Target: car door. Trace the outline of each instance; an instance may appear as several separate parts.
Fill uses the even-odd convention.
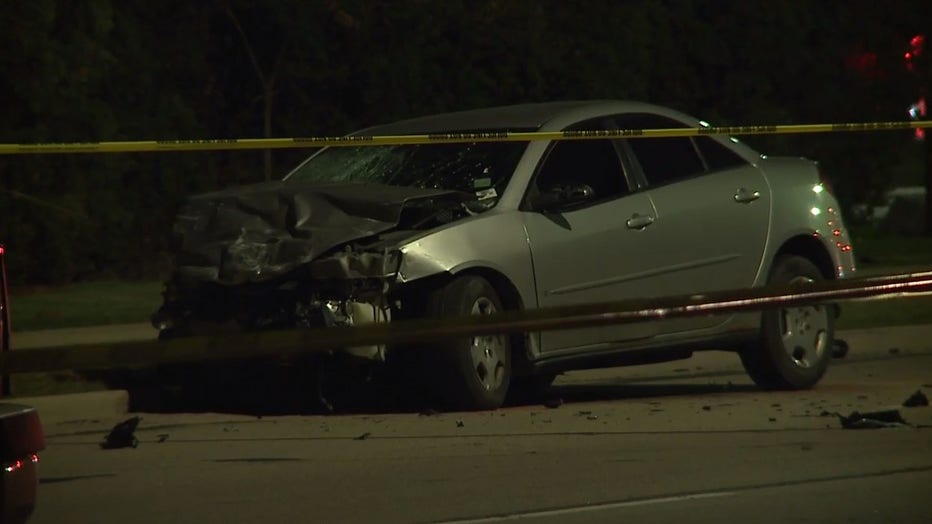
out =
[[[616,141],[608,140],[555,141],[544,157],[528,189],[524,217],[532,258],[539,305],[543,307],[562,306],[623,299],[632,296],[631,276],[648,269],[639,255],[649,243],[654,210],[647,195],[632,192],[619,158]],[[629,340],[651,336],[654,329],[650,323],[634,324],[564,331],[548,331],[541,333],[541,352],[552,354],[577,348],[597,346],[613,340]],[[593,190],[590,198],[545,210],[534,208],[541,195],[563,186],[587,186]],[[586,122],[578,126],[587,129],[599,128],[600,122]]]
[[[750,287],[754,282],[761,263],[769,229],[771,194],[763,173],[721,142],[709,136],[627,139],[625,150],[646,184],[646,191],[655,207],[657,215],[653,233],[666,247],[653,253],[653,262],[662,274],[655,281],[655,295],[692,294],[717,290]],[[617,119],[619,126],[626,128],[664,128],[685,127],[683,123],[656,115],[625,115]],[[723,317],[697,317],[664,321],[659,327],[661,333],[677,332],[711,327],[724,321]]]

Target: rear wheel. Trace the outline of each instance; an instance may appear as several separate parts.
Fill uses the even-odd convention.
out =
[[[427,366],[426,372],[431,374],[428,381],[440,392],[451,407],[470,410],[496,409],[503,404],[511,380],[511,349],[508,335],[497,334],[452,340],[441,344],[425,357],[436,366]],[[427,315],[432,318],[471,315],[489,315],[503,310],[497,293],[488,281],[479,276],[467,275],[455,279],[433,293],[429,301]]]
[[[834,333],[834,319],[833,308],[829,305],[806,305],[762,312],[761,332],[758,343],[744,349],[740,354],[743,365],[756,384],[767,389],[806,389],[815,385],[825,373],[831,359]],[[774,285],[804,285],[825,279],[819,269],[808,259],[797,256],[780,256],[775,261],[768,283]]]

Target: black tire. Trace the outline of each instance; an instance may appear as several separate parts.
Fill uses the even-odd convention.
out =
[[[831,360],[834,334],[834,311],[832,305],[816,305],[766,311],[762,313],[759,342],[745,348],[739,353],[745,369],[756,384],[767,389],[795,390],[811,388],[822,378]],[[771,285],[804,284],[824,280],[821,272],[809,259],[792,255],[782,255],[775,259],[768,281]]]
[[[511,379],[511,350],[509,337],[504,334],[451,340],[428,349],[424,356],[430,365],[425,367],[428,382],[450,408],[466,410],[495,410],[504,403]],[[431,294],[428,301],[426,314],[429,318],[452,317],[474,314],[486,314],[503,311],[498,294],[488,281],[478,276],[469,275],[456,278]]]

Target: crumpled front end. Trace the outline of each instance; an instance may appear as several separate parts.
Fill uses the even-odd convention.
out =
[[[415,233],[467,216],[462,193],[360,184],[326,185],[295,185],[276,183],[195,197],[180,212],[175,227],[177,258],[176,270],[165,288],[163,305],[151,320],[163,338],[242,330],[285,329],[305,327],[335,327],[391,321],[393,296],[402,255],[394,246]],[[384,346],[350,349],[353,355],[380,360],[385,358]]]

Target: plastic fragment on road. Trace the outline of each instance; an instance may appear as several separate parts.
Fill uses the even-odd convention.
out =
[[[856,411],[847,416],[838,415],[843,429],[875,429],[888,428],[911,427],[902,417],[898,410],[885,410],[883,411],[860,413]]]
[[[928,397],[920,390],[918,390],[905,400],[902,405],[905,407],[913,407],[928,406],[929,402]]]
[[[133,417],[115,425],[105,439],[99,446],[103,449],[117,449],[129,447],[136,448],[138,445],[138,440],[135,436],[135,431],[141,419],[138,415]]]
[[[849,351],[849,346],[847,342],[843,340],[837,339],[833,341],[832,350],[832,357],[836,359],[841,359],[846,357]]]

